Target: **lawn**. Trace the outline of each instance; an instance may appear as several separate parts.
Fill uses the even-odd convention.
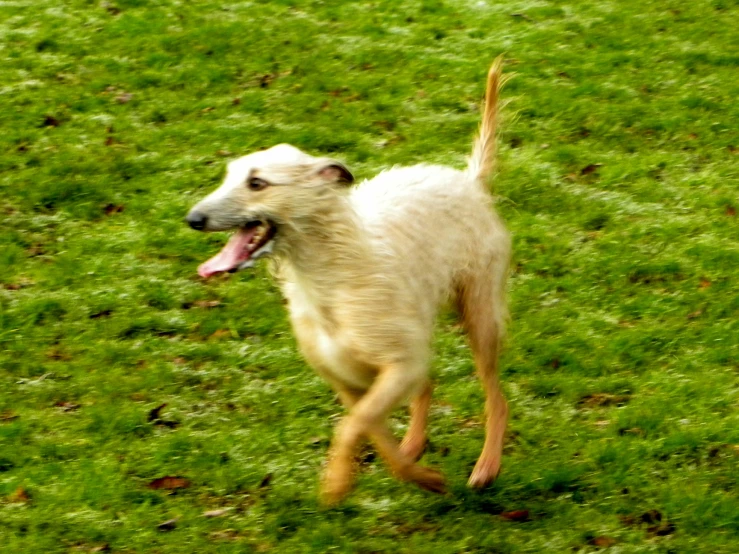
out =
[[[589,552],[735,553],[739,548],[739,77],[739,4],[736,0],[546,1],[439,0],[354,2],[293,0],[238,2],[155,0],[10,0],[0,4],[0,551],[11,553],[96,552],[348,552],[458,553]],[[431,162],[463,167],[479,117],[487,65],[501,52],[515,77],[507,86],[496,192],[499,210],[513,233],[515,254],[510,281],[511,321],[501,369],[511,415],[502,475],[492,488],[474,493],[464,485],[482,445],[482,395],[464,339],[450,313],[441,315],[434,347],[435,390],[426,463],[446,473],[450,494],[437,497],[395,480],[367,448],[355,492],[337,509],[323,509],[317,502],[318,477],[331,432],[342,411],[331,390],[300,360],[278,290],[265,267],[202,281],[195,267],[218,250],[226,235],[194,233],[182,221],[189,207],[218,184],[228,159],[281,142],[345,160],[361,180],[390,165]],[[399,411],[393,427],[401,435],[408,419]]]

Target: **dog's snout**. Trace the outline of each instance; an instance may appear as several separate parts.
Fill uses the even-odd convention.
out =
[[[190,227],[196,230],[204,230],[206,226],[208,219],[206,215],[201,212],[193,210],[187,215],[186,220]]]

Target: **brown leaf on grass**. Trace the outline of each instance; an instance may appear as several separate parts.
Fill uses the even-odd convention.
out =
[[[163,408],[167,406],[167,403],[163,403],[158,406],[150,410],[147,419],[148,422],[152,422],[160,419],[160,414]]]
[[[125,104],[129,102],[133,99],[133,94],[125,92],[115,97],[116,102],[117,102],[121,104]]]
[[[220,149],[222,150],[218,150],[216,154],[219,156],[224,157],[228,157],[233,156],[233,152],[229,151],[230,150]]]
[[[708,450],[708,455],[709,459],[718,458],[722,451],[722,449],[726,447],[726,445],[715,445]]]
[[[118,205],[110,203],[108,203],[103,207],[103,211],[104,211],[106,215],[111,215],[122,212],[125,209],[123,205]]]
[[[604,164],[600,163],[593,163],[595,164],[590,164],[586,166],[580,170],[580,175],[584,176],[587,175],[591,174],[597,171]]]
[[[120,14],[121,12],[120,8],[109,2],[105,1],[101,3],[101,7],[102,7],[109,13],[114,16]]]
[[[502,512],[500,515],[501,517],[510,521],[525,522],[530,520],[530,512],[527,510],[514,510],[512,511]]]
[[[166,420],[161,417],[161,411],[168,404],[164,403],[150,410],[150,411],[147,417],[147,421],[154,424],[154,425],[167,427],[173,429],[179,426],[179,422],[170,420]]]
[[[526,21],[531,22],[533,23],[534,21],[531,17],[523,13],[511,13],[510,16],[515,18],[519,18]]]
[[[591,538],[588,543],[599,548],[607,548],[616,544],[617,542],[616,540],[610,537],[602,536],[596,536],[598,537]]]
[[[701,277],[700,279],[700,283],[699,288],[701,289],[705,289],[709,288],[712,284],[710,280],[709,279],[705,277]]]
[[[626,515],[618,516],[623,525],[632,526],[638,526],[644,524],[648,525],[647,532],[650,536],[665,536],[674,533],[676,528],[674,524],[663,518],[663,516],[657,509],[652,509],[639,515]]]
[[[172,362],[177,365],[184,365],[187,363],[187,359],[181,356],[179,356],[172,359]]]
[[[59,401],[54,404],[54,407],[59,408],[61,411],[66,413],[71,412],[78,410],[81,406],[81,404],[65,401]]]
[[[694,319],[702,315],[703,311],[700,309],[690,313],[686,316],[688,320],[693,319]]]
[[[0,413],[0,422],[5,423],[7,423],[15,420],[19,418],[19,415],[18,415],[14,412],[10,410],[5,410],[4,412]]]
[[[674,533],[676,528],[674,524],[668,521],[665,521],[660,524],[651,526],[647,528],[647,533],[653,536],[665,536]]]
[[[176,476],[167,476],[155,479],[148,484],[148,488],[155,490],[175,490],[190,487],[191,483],[188,479]]]
[[[26,250],[30,258],[31,257],[43,256],[46,252],[43,244],[37,243],[27,248]]]
[[[262,76],[261,76],[259,80],[259,84],[260,88],[268,88],[269,86],[275,78],[277,76],[270,74],[266,74]]]
[[[241,103],[241,99],[237,97],[238,98],[233,98],[232,103],[232,105],[240,105]]]
[[[45,352],[46,357],[53,360],[57,360],[68,361],[72,359],[72,356],[57,347],[52,347]]]
[[[26,489],[20,486],[8,497],[8,502],[13,503],[28,503],[31,499],[30,495]]]
[[[608,393],[594,393],[585,396],[580,399],[577,404],[581,407],[590,407],[588,408],[615,405],[622,405],[626,403],[630,400],[630,395],[616,395]]]
[[[269,473],[264,476],[260,482],[258,487],[261,489],[268,487],[272,481],[273,475],[272,473]]]
[[[8,290],[18,290],[29,287],[35,285],[34,281],[25,277],[21,277],[16,283],[5,283],[0,286]]]
[[[88,550],[88,552],[94,553],[101,552],[110,552],[111,548],[109,544],[106,543],[104,544],[93,547]]]
[[[221,329],[216,331],[212,334],[210,336],[211,339],[216,339],[228,338],[232,337],[232,334],[230,330],[226,329]]]
[[[388,131],[392,131],[395,127],[395,123],[385,120],[384,120],[373,121],[373,125],[379,127],[384,130]]]
[[[514,136],[510,139],[509,144],[510,148],[514,149],[520,147],[523,143],[523,139]]]
[[[167,532],[175,529],[177,525],[178,518],[174,518],[169,520],[168,520],[157,525],[157,530],[163,532]]]
[[[41,125],[43,127],[57,127],[61,125],[61,121],[55,117],[51,115],[45,115],[43,121]]]
[[[731,217],[735,217],[737,212],[735,207],[730,205],[728,205],[725,211],[725,215]]]
[[[644,523],[653,524],[658,523],[662,521],[662,514],[658,510],[652,509],[644,513],[639,516],[639,521]]]

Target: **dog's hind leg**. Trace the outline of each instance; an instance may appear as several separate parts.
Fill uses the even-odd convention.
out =
[[[444,477],[439,471],[416,464],[414,460],[401,452],[396,441],[387,425],[383,423],[372,429],[369,436],[382,457],[388,464],[392,472],[397,478],[414,483],[422,489],[437,493],[444,493],[446,489]]]
[[[409,427],[400,445],[400,450],[402,454],[416,462],[423,454],[426,444],[426,429],[433,388],[429,381],[418,396],[412,400],[410,407],[410,422]]]
[[[508,413],[507,404],[501,389],[498,372],[498,357],[503,332],[505,308],[505,302],[502,277],[496,280],[495,276],[483,271],[483,275],[472,275],[462,282],[458,292],[458,303],[464,326],[468,335],[477,371],[486,396],[485,411],[486,436],[482,452],[467,483],[472,487],[483,488],[497,477],[500,469],[503,443]]]
[[[414,482],[422,488],[436,492],[444,492],[444,480],[440,473],[417,465],[409,458],[400,452],[398,445],[386,424],[386,419],[394,408],[415,388],[416,382],[402,367],[390,367],[383,370],[371,388],[363,395],[344,390],[339,392],[343,402],[351,407],[349,413],[338,427],[329,455],[329,460],[325,470],[321,493],[325,503],[331,505],[341,500],[350,491],[353,481],[355,452],[362,437],[367,436],[375,445],[381,456],[385,459],[394,475],[401,479]]]

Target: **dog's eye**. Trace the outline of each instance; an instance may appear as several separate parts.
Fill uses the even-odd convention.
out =
[[[267,187],[269,183],[263,179],[256,177],[250,177],[247,183],[248,188],[253,191],[257,191],[262,190]]]

